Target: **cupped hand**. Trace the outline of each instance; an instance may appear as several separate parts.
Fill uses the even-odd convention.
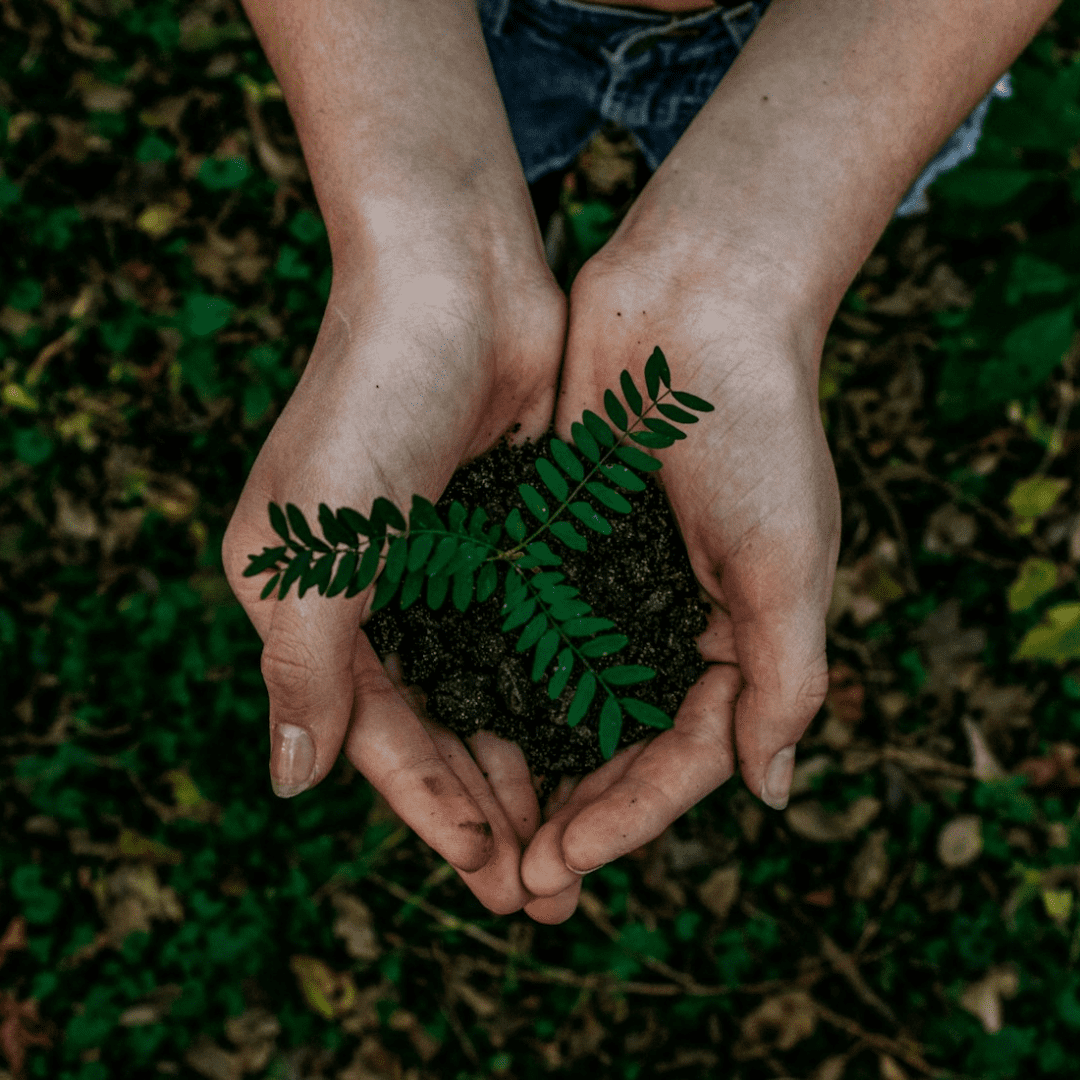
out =
[[[750,791],[777,809],[785,807],[797,743],[824,700],[827,684],[825,615],[829,606],[840,541],[840,501],[837,479],[818,410],[817,377],[822,340],[767,296],[746,298],[731,282],[731,272],[701,260],[679,260],[658,247],[613,241],[580,270],[570,294],[569,331],[555,422],[556,435],[570,442],[572,425],[586,408],[603,415],[604,389],[618,389],[620,371],[627,369],[648,404],[643,366],[657,344],[668,358],[672,388],[691,392],[715,405],[694,424],[674,425],[687,436],[667,448],[647,451],[664,464],[655,476],[669,501],[710,614],[697,646],[710,666],[688,692],[669,729],[627,748],[580,781],[566,805],[538,829],[522,859],[522,880],[533,895],[552,898],[544,921],[561,922],[573,913],[578,897],[570,888],[585,873],[645,844],[739,769]]]
[[[478,246],[466,237],[458,251],[444,243],[434,257],[421,244],[405,245],[352,274],[336,273],[326,312],[304,374],[257,457],[225,534],[222,553],[226,577],[263,641],[262,672],[268,689],[272,776],[277,794],[287,797],[321,783],[342,751],[416,833],[460,871],[483,903],[499,913],[517,910],[532,899],[520,885],[520,848],[539,823],[539,806],[519,748],[478,738],[473,762],[409,705],[360,627],[368,618],[377,578],[355,598],[324,598],[313,588],[301,599],[294,588],[284,600],[258,598],[268,573],[244,578],[248,557],[278,543],[268,520],[268,502],[295,504],[314,523],[320,502],[368,513],[377,495],[390,499],[407,515],[414,492],[436,503],[456,469],[488,450],[518,423],[514,444],[542,435],[550,425],[565,332],[566,300],[542,262],[507,280],[476,254]],[[484,780],[476,761],[498,781],[495,788]]]

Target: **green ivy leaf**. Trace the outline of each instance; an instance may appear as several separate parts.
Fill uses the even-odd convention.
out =
[[[422,567],[410,571],[406,576],[399,599],[399,608],[403,611],[412,605],[420,595],[424,583],[427,578]]]
[[[545,602],[553,602],[559,589],[573,588],[559,584],[565,580],[565,575],[557,571],[546,571],[532,576],[530,584],[541,600]]]
[[[324,503],[320,503],[318,510],[319,523],[324,536],[331,545],[342,545],[349,546],[355,543],[355,536],[347,529],[341,525],[331,509]]]
[[[630,434],[630,438],[641,445],[653,448],[664,448],[671,445],[675,441],[673,438],[654,432],[634,432]]]
[[[285,509],[293,532],[304,546],[321,551],[328,550],[326,545],[316,539],[313,535],[302,512],[294,504],[288,503]]]
[[[369,538],[375,538],[379,533],[366,518],[353,509],[345,507],[338,510],[337,516],[342,525],[357,534],[361,534]]]
[[[288,542],[291,538],[285,514],[277,504],[269,502],[269,516],[272,527],[276,533]]]
[[[303,550],[292,560],[282,576],[278,594],[278,600],[284,599],[294,581],[298,579],[310,562],[311,554],[310,550]]]
[[[536,460],[535,467],[543,483],[560,502],[565,501],[569,494],[569,486],[563,475],[545,458],[541,457]]]
[[[469,523],[468,530],[469,534],[478,540],[483,538],[483,526],[487,521],[489,516],[487,510],[482,506],[474,509]]]
[[[423,533],[413,540],[408,554],[407,565],[408,572],[413,572],[422,568],[430,555],[435,543],[435,536],[430,533]]]
[[[347,587],[354,574],[359,557],[358,553],[353,550],[343,555],[334,578],[325,595],[331,597],[338,595]]]
[[[597,414],[589,410],[583,410],[583,417],[584,424],[596,441],[605,448],[610,448],[614,446],[616,441],[615,435],[605,421]]]
[[[618,446],[614,453],[627,465],[635,469],[648,472],[659,470],[662,466],[661,462],[634,447],[628,446]]]
[[[659,729],[668,729],[674,726],[674,722],[668,715],[658,708],[650,704],[635,699],[621,698],[620,703],[632,717],[640,722]]]
[[[451,560],[456,555],[460,541],[452,536],[446,536],[441,539],[435,553],[428,566],[428,575],[433,576],[443,570]]]
[[[610,667],[602,673],[602,677],[605,682],[615,685],[628,685],[649,680],[655,677],[656,671],[650,667],[639,665],[622,665]]]
[[[601,752],[605,760],[611,760],[617,747],[622,728],[623,720],[622,712],[616,699],[609,695],[604,703],[599,722],[599,740]]]
[[[249,556],[250,564],[243,572],[244,577],[253,577],[269,568],[275,567],[277,562],[286,555],[287,547],[282,546],[273,548],[266,547],[259,556]]]
[[[527,547],[527,554],[517,562],[518,569],[529,569],[537,566],[562,565],[563,560],[543,541],[531,541]]]
[[[302,576],[298,593],[300,599],[311,586],[316,588],[320,595],[324,593],[329,583],[334,562],[337,556],[335,552],[329,551],[314,562],[306,573]]]
[[[280,580],[280,574],[275,574],[266,584],[260,594],[260,599],[266,600]]]
[[[474,592],[474,575],[471,569],[463,569],[454,574],[452,599],[455,607],[460,613],[464,613],[468,608],[473,598]]]
[[[524,540],[527,530],[519,510],[515,507],[507,517],[505,521],[505,527],[507,532],[513,540],[519,543]]]
[[[396,586],[400,580],[404,572],[406,564],[408,541],[407,537],[401,535],[396,537],[391,541],[380,582],[387,579],[391,586]]]
[[[586,484],[586,489],[608,508],[620,513],[627,514],[631,512],[632,506],[623,496],[600,482],[593,481]]]
[[[607,389],[604,395],[604,401],[605,409],[612,421],[620,430],[625,431],[628,429],[628,419],[625,410],[612,391],[613,390]]]
[[[518,490],[530,511],[538,520],[542,524],[548,523],[550,511],[545,501],[537,489],[531,485],[526,483],[518,484]]]
[[[533,616],[538,602],[535,597],[528,597],[522,603],[513,605],[509,615],[504,621],[501,627],[503,634],[525,623]]]
[[[398,581],[390,579],[386,572],[386,565],[384,571],[377,582],[374,596],[370,610],[374,613],[389,604],[398,586]],[[389,556],[386,564],[389,565]]]
[[[364,552],[356,576],[350,584],[345,594],[346,598],[351,598],[368,587],[374,578],[378,568],[382,547],[381,542],[372,542]]]
[[[618,652],[628,644],[629,638],[622,634],[612,634],[599,637],[583,643],[579,650],[583,655],[593,658],[609,655]]]
[[[428,578],[426,601],[430,610],[435,611],[440,610],[448,591],[450,578],[444,574],[436,574]]]
[[[587,540],[574,527],[571,523],[564,521],[557,521],[550,526],[551,532],[560,540],[573,550],[582,551],[587,551]]]
[[[595,464],[600,461],[600,449],[595,440],[586,428],[580,422],[574,422],[571,426],[572,437],[575,445],[586,458]]]
[[[553,618],[561,622],[587,615],[592,609],[587,602],[575,598],[555,602],[550,609],[550,613]]]
[[[672,420],[684,423],[697,423],[699,418],[677,407],[667,403],[660,403],[656,406],[662,414]]]
[[[571,647],[565,647],[559,654],[556,664],[556,668],[548,684],[547,693],[549,700],[555,700],[564,690],[574,666],[574,656]]]
[[[659,390],[659,381],[663,381],[665,386],[670,390],[670,372],[664,355],[660,348],[656,345],[645,366],[645,374],[647,390],[651,399],[655,401]]]
[[[668,436],[675,439],[686,439],[686,434],[665,421],[653,418],[644,418],[643,423],[651,430]]]
[[[612,482],[630,491],[642,491],[646,489],[646,483],[635,473],[624,465],[614,464],[604,464],[598,467],[602,475]]]
[[[620,381],[623,395],[634,414],[640,417],[643,412],[643,401],[641,396],[628,371],[624,369],[620,375]]]
[[[535,615],[522,632],[515,647],[518,653],[524,652],[537,643],[548,625],[548,617],[546,612],[542,611]]]
[[[494,562],[486,562],[482,567],[479,573],[477,585],[477,602],[483,603],[493,595],[497,585],[497,572]]]
[[[468,513],[467,509],[460,501],[455,499],[452,503],[449,515],[450,532],[461,532]]]
[[[617,624],[608,619],[599,617],[579,618],[568,621],[563,624],[562,631],[567,637],[583,637],[599,631],[612,628]]]
[[[583,677],[576,690],[567,718],[567,725],[572,728],[576,726],[585,715],[592,701],[596,687],[596,676],[589,670]]]
[[[683,391],[672,391],[672,396],[681,404],[691,409],[701,412],[709,412],[714,411],[714,406],[708,402],[690,393]]]
[[[610,535],[612,531],[611,524],[587,503],[583,501],[575,501],[569,505],[570,512],[590,528],[604,535]]]
[[[561,439],[553,438],[551,442],[551,453],[560,467],[575,481],[581,481],[585,475],[583,466],[567,445]]]
[[[412,498],[412,504],[410,512],[409,532],[431,530],[435,532],[444,532],[445,528],[434,507],[431,503],[420,495],[414,494]]]
[[[405,519],[394,503],[384,497],[380,496],[375,498],[371,518],[371,525],[380,533],[384,532],[387,525],[399,531],[404,531],[407,527]]]
[[[557,649],[560,638],[558,630],[551,627],[541,638],[537,644],[531,676],[532,682],[538,682],[542,676],[544,671],[554,656]]]

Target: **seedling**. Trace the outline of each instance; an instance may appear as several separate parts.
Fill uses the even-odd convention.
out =
[[[515,648],[520,653],[535,649],[531,677],[536,684],[555,660],[546,691],[552,701],[562,693],[579,663],[583,672],[576,686],[566,723],[573,728],[584,718],[599,689],[603,702],[599,720],[599,745],[605,761],[613,756],[623,726],[623,709],[640,722],[659,729],[671,728],[673,720],[657,706],[617,694],[617,688],[651,680],[657,671],[644,665],[620,665],[596,672],[589,660],[618,653],[629,641],[608,618],[589,617],[592,610],[560,573],[539,568],[560,566],[563,560],[540,537],[547,531],[574,551],[587,551],[587,540],[565,516],[567,511],[588,528],[606,536],[613,530],[604,515],[578,495],[587,492],[608,510],[630,514],[632,504],[599,477],[632,492],[646,489],[641,473],[659,470],[663,464],[624,441],[626,437],[647,448],[664,448],[687,436],[667,421],[646,416],[655,407],[670,421],[695,424],[699,418],[656,397],[661,381],[677,402],[698,412],[714,411],[711,404],[689,393],[671,390],[668,363],[658,346],[645,364],[645,383],[652,405],[643,412],[643,399],[626,369],[619,379],[628,406],[649,431],[632,430],[626,410],[610,388],[604,392],[604,407],[620,436],[598,415],[588,410],[571,427],[574,446],[593,466],[587,471],[570,446],[556,438],[550,443],[553,462],[542,456],[535,463],[541,481],[558,503],[553,510],[537,488],[525,482],[517,488],[539,526],[531,536],[518,508],[485,531],[488,513],[482,506],[474,509],[466,529],[467,508],[455,499],[446,526],[430,502],[414,493],[408,522],[391,500],[376,496],[369,519],[347,506],[335,512],[322,503],[318,513],[323,539],[316,538],[298,506],[269,504],[270,524],[285,543],[251,556],[245,577],[273,571],[260,596],[284,598],[295,581],[301,598],[312,586],[323,596],[355,596],[371,584],[383,561],[370,612],[386,606],[400,589],[399,608],[405,610],[424,593],[429,609],[439,611],[449,591],[457,611],[464,613],[474,598],[483,604],[499,586],[497,563],[506,563],[502,632],[524,626]],[[504,530],[516,546],[498,547]]]

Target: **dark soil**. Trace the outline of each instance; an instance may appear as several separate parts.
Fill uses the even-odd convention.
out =
[[[530,681],[534,650],[514,651],[523,627],[502,633],[505,571],[500,567],[497,590],[482,604],[474,599],[464,613],[458,612],[449,595],[438,612],[431,612],[422,596],[403,612],[397,596],[363,625],[380,659],[397,652],[405,681],[425,692],[428,715],[464,738],[483,728],[520,745],[534,777],[544,777],[538,793],[543,806],[563,774],[579,776],[603,764],[596,731],[605,696],[600,686],[586,715],[574,729],[565,723],[583,668],[577,662],[565,689],[554,701],[547,697],[548,680],[556,665],[553,659],[538,684]],[[637,698],[661,709],[673,718],[689,690],[707,668],[695,640],[705,630],[708,611],[669,504],[655,478],[662,470],[647,475],[644,492],[620,490],[634,509],[623,515],[594,504],[613,526],[609,537],[576,525],[587,540],[589,550],[577,553],[548,532],[542,537],[563,560],[563,566],[532,569],[561,571],[596,615],[616,623],[607,633],[623,633],[631,640],[619,653],[590,660],[597,673],[615,665],[643,664],[658,672],[652,680],[619,688],[619,696]],[[538,441],[514,448],[505,436],[491,451],[457,471],[435,506],[444,522],[455,498],[470,511],[483,505],[491,522],[502,521],[517,506],[532,533],[536,523],[516,488],[520,482],[531,483],[548,497],[533,462],[549,453],[551,430]],[[635,720],[625,710],[619,749],[658,732]]]

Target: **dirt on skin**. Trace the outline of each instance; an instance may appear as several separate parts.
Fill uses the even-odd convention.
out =
[[[551,701],[546,688],[556,665],[554,658],[537,684],[531,681],[534,647],[518,654],[514,647],[525,626],[502,633],[505,565],[500,563],[496,592],[481,604],[474,599],[463,614],[453,605],[450,592],[437,613],[426,607],[426,588],[406,611],[400,611],[399,592],[387,606],[374,613],[363,627],[381,660],[397,653],[406,685],[418,687],[428,715],[463,738],[483,729],[519,744],[539,785],[539,802],[543,806],[563,775],[582,775],[603,764],[596,729],[606,695],[599,684],[586,716],[572,729],[566,721],[577,685],[585,671],[578,659],[563,693]],[[588,551],[575,552],[547,531],[540,536],[563,561],[562,566],[538,568],[525,573],[557,571],[593,609],[589,616],[609,618],[616,625],[603,633],[623,633],[631,640],[619,653],[589,660],[595,672],[617,665],[642,664],[657,671],[652,680],[618,688],[617,695],[646,701],[674,717],[690,688],[707,669],[695,640],[706,628],[708,611],[668,501],[650,472],[643,492],[617,488],[633,508],[623,515],[590,501],[613,527],[608,537],[593,531],[562,511],[587,540]],[[553,509],[557,502],[540,480],[533,462],[549,453],[551,430],[539,440],[514,448],[506,436],[487,453],[457,471],[435,507],[444,523],[455,498],[470,512],[480,505],[488,510],[488,527],[518,507],[531,535],[538,524],[517,489],[519,482],[532,483]],[[659,732],[624,711],[619,749]]]

